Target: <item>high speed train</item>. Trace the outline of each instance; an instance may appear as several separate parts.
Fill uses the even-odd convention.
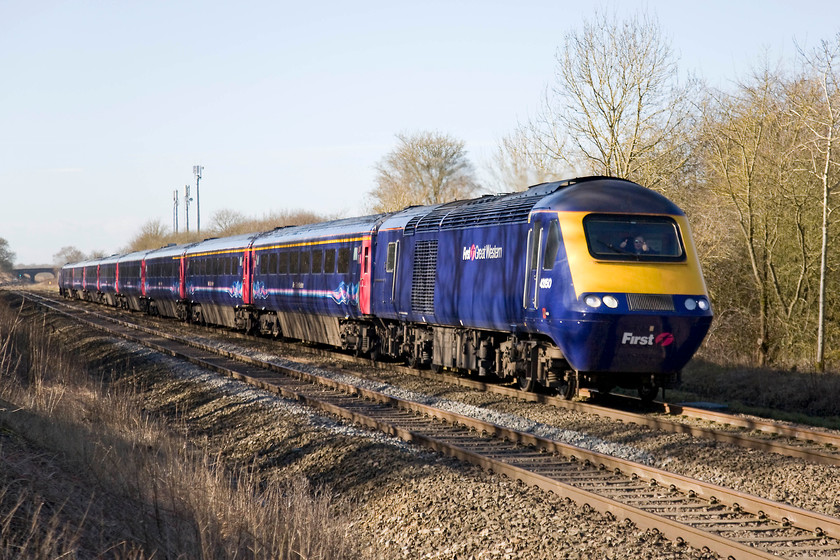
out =
[[[69,264],[62,268],[58,285],[63,295],[198,323],[208,323],[261,334],[325,344],[370,357],[403,360],[414,366],[517,381],[525,389],[550,388],[571,399],[582,386],[606,392],[617,386],[638,390],[643,399],[653,399],[660,387],[672,387],[706,335],[714,316],[685,213],[664,196],[630,181],[608,177],[585,177],[536,185],[525,191],[409,208],[400,211],[221,238]]]

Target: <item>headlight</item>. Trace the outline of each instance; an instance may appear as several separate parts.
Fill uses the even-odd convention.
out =
[[[709,304],[707,300],[703,299],[699,299],[697,302],[698,307],[702,310],[704,311],[709,309]]]
[[[618,304],[618,302],[617,298],[611,295],[607,295],[603,297],[603,303],[608,307],[612,309],[613,309],[617,308]]]
[[[584,301],[589,307],[596,308],[601,305],[601,300],[598,296],[592,295],[587,295]]]
[[[692,311],[697,308],[697,302],[693,299],[691,298],[687,298],[684,303],[685,306],[687,310]]]

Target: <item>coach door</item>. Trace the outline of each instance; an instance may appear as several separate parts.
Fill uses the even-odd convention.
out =
[[[252,304],[252,262],[254,259],[254,249],[250,246],[245,249],[242,259],[242,296],[243,304]]]
[[[382,301],[387,304],[392,305],[396,296],[396,292],[397,272],[399,260],[399,251],[400,241],[389,242],[387,248],[387,253],[385,266],[384,283],[382,297]]]
[[[533,222],[532,227],[528,234],[525,283],[523,294],[523,307],[527,310],[536,310],[539,305],[539,292],[540,272],[542,268],[541,257],[542,251],[540,250],[544,242],[544,234],[543,221],[538,219]]]
[[[359,287],[359,305],[361,313],[366,314],[370,314],[371,310],[371,263],[372,259],[371,252],[371,237],[365,237],[362,242],[361,267],[361,273]]]
[[[179,297],[182,299],[186,299],[187,295],[186,290],[186,270],[187,260],[186,256],[181,256],[178,260],[178,273]]]
[[[527,311],[541,309],[544,318],[548,301],[540,301],[540,290],[549,290],[552,285],[553,276],[552,272],[558,255],[561,241],[559,226],[557,218],[535,220],[534,224],[529,234],[527,250],[527,261],[526,282],[523,299],[523,306]]]
[[[140,264],[140,285],[141,283],[140,291],[142,296],[146,296],[146,261],[144,257]]]

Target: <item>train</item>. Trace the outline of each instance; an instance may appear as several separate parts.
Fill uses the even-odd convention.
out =
[[[60,271],[58,284],[61,295],[198,324],[209,324],[267,336],[327,345],[361,356],[405,362],[412,367],[454,371],[465,375],[514,383],[528,391],[553,391],[570,400],[584,387],[605,394],[618,387],[637,392],[644,401],[653,399],[660,389],[678,386],[682,370],[702,344],[714,316],[686,214],[665,196],[627,179],[595,176],[538,184],[524,191],[408,208],[398,211],[200,241],[67,264]]]

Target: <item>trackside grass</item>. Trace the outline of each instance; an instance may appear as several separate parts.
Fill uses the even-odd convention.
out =
[[[721,367],[701,359],[694,359],[683,372],[683,382],[679,391],[668,391],[668,400],[674,402],[681,400],[690,401],[699,400],[720,402],[728,405],[730,410],[770,418],[836,429],[840,429],[840,401],[837,397],[840,393],[840,376],[835,373],[822,373],[750,367]]]
[[[355,557],[347,540],[347,523],[336,513],[332,497],[311,488],[304,477],[281,481],[261,479],[251,464],[232,464],[213,454],[199,439],[190,438],[185,427],[169,424],[144,412],[141,388],[123,380],[119,370],[107,379],[86,369],[83,359],[62,350],[51,326],[44,317],[29,319],[0,299],[0,560],[23,558],[32,560],[66,558],[174,559],[203,558],[343,559]]]

